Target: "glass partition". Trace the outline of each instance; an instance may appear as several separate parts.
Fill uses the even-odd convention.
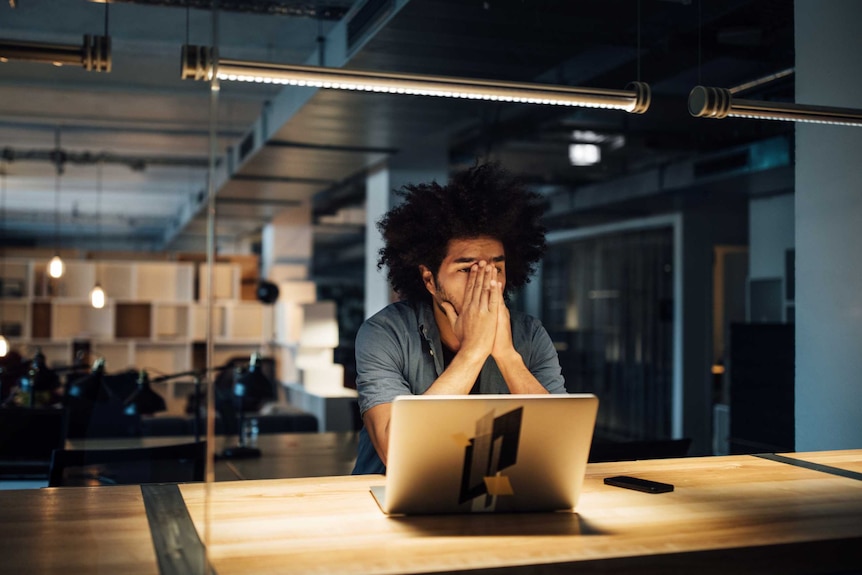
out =
[[[671,429],[671,403],[673,364],[673,233],[669,227],[651,230],[621,233],[558,243],[551,246],[543,264],[543,321],[556,344],[569,392],[593,392],[602,399],[595,433],[597,438],[616,441],[670,438]]]

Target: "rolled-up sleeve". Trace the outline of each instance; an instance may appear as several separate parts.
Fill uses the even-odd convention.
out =
[[[562,374],[557,351],[549,335],[539,320],[527,316],[530,324],[528,331],[531,340],[530,351],[528,359],[528,368],[533,375],[550,393],[559,394],[566,393],[565,382]]]
[[[359,402],[360,413],[364,414],[369,409],[377,405],[391,402],[397,396],[411,393],[409,384],[405,376],[403,348],[406,342],[400,341],[406,334],[397,332],[390,323],[372,318],[362,324],[357,334],[355,346],[357,375],[356,380]]]

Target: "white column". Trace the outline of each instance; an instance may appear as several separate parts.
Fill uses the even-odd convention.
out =
[[[862,447],[862,278],[862,258],[859,247],[862,240],[862,127],[796,124],[796,137],[796,450],[801,451]],[[862,3],[857,0],[797,0],[795,4],[796,102],[801,103],[862,109],[862,78],[859,73],[858,55],[862,47],[859,25],[862,20]]]
[[[262,277],[277,283],[290,280],[307,278],[311,264],[313,249],[311,206],[310,200],[306,200],[301,205],[283,210],[273,218],[271,222],[264,227],[262,234],[262,246],[261,263]]]
[[[367,200],[366,209],[365,318],[369,317],[393,301],[395,297],[392,293],[386,278],[386,270],[377,270],[378,253],[384,242],[376,226],[381,217],[393,206],[396,198],[393,192],[406,184],[417,184],[434,181],[444,185],[448,180],[448,155],[445,142],[436,140],[424,144],[408,152],[402,152],[390,158],[386,164],[369,174],[366,183]]]

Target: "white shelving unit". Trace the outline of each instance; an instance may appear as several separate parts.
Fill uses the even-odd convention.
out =
[[[194,298],[194,265],[190,263],[155,262],[137,263],[135,271],[136,290],[135,295],[136,299],[157,302],[191,302]]]
[[[25,338],[29,336],[30,314],[30,307],[26,300],[0,300],[0,316],[3,324],[0,329],[7,337]]]
[[[89,301],[56,299],[51,304],[51,322],[50,330],[52,340],[65,340],[69,339],[88,340],[111,339],[113,335],[114,321],[114,306],[106,306],[101,309],[96,309],[91,306]]]
[[[213,267],[214,299],[219,300],[237,301],[240,297],[241,281],[241,269],[239,265],[227,263],[215,263]],[[198,264],[198,275],[199,281],[198,290],[200,302],[206,301],[208,295],[207,286],[207,269],[206,264]]]
[[[149,370],[155,375],[181,372],[203,367],[205,362],[206,320],[206,266],[189,262],[67,261],[64,275],[56,280],[47,275],[47,260],[7,258],[0,279],[0,306],[3,332],[13,347],[26,358],[41,349],[50,365],[68,365],[73,362],[76,349],[89,347],[91,355],[105,357],[108,373],[132,368]],[[256,351],[270,353],[269,344],[273,331],[273,309],[257,302],[241,301],[241,265],[234,263],[217,263],[215,269],[213,324],[217,364],[238,355],[244,356]],[[97,280],[108,295],[106,306],[101,309],[91,308],[88,294]],[[167,400],[175,395],[169,383]]]
[[[31,292],[30,283],[31,275],[29,262],[18,260],[11,260],[4,263],[2,278],[0,278],[0,298],[22,298],[28,296]]]
[[[192,338],[197,341],[202,341],[206,339],[207,317],[208,306],[203,304],[195,304],[192,309]],[[224,306],[215,306],[213,310],[212,320],[213,324],[213,336],[216,341],[222,340],[227,338],[227,325],[225,319],[226,315]]]
[[[114,294],[113,299],[118,300],[122,299],[135,300],[135,265],[131,263],[119,263],[121,262],[107,263],[100,262],[96,264],[96,278],[107,294]]]
[[[342,365],[334,363],[334,351],[339,341],[335,302],[317,301],[315,283],[299,280],[279,283],[280,296],[272,315],[275,319],[273,351],[277,358],[278,376],[283,385],[290,403],[317,416],[321,431],[347,431],[354,429],[353,406],[357,400],[357,391],[344,387],[344,369]]]
[[[162,342],[175,341],[184,341],[189,339],[191,307],[190,303],[154,303],[152,308],[151,325],[150,331],[154,340]]]
[[[226,339],[235,342],[247,342],[251,344],[265,344],[272,332],[272,309],[256,302],[246,302],[232,301],[225,306]]]
[[[141,341],[133,342],[135,362],[139,368],[166,374],[176,373],[189,370],[192,364],[191,347],[187,345],[181,345],[166,343]]]
[[[103,357],[107,366],[111,366],[110,371],[120,371],[135,367],[135,356],[133,346],[127,342],[96,341],[91,343],[91,354],[97,357]]]

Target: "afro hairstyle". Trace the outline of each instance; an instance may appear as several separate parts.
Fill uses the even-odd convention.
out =
[[[395,193],[404,200],[385,214],[376,225],[384,238],[384,247],[379,250],[378,269],[387,267],[388,281],[400,298],[415,302],[427,300],[431,297],[422,280],[419,266],[424,265],[436,275],[448,251],[449,241],[490,236],[503,244],[506,260],[506,296],[526,284],[546,250],[545,229],[540,222],[544,209],[541,196],[528,190],[507,172],[495,164],[481,164],[457,173],[451,179],[448,185],[442,186],[435,182],[405,185]]]

